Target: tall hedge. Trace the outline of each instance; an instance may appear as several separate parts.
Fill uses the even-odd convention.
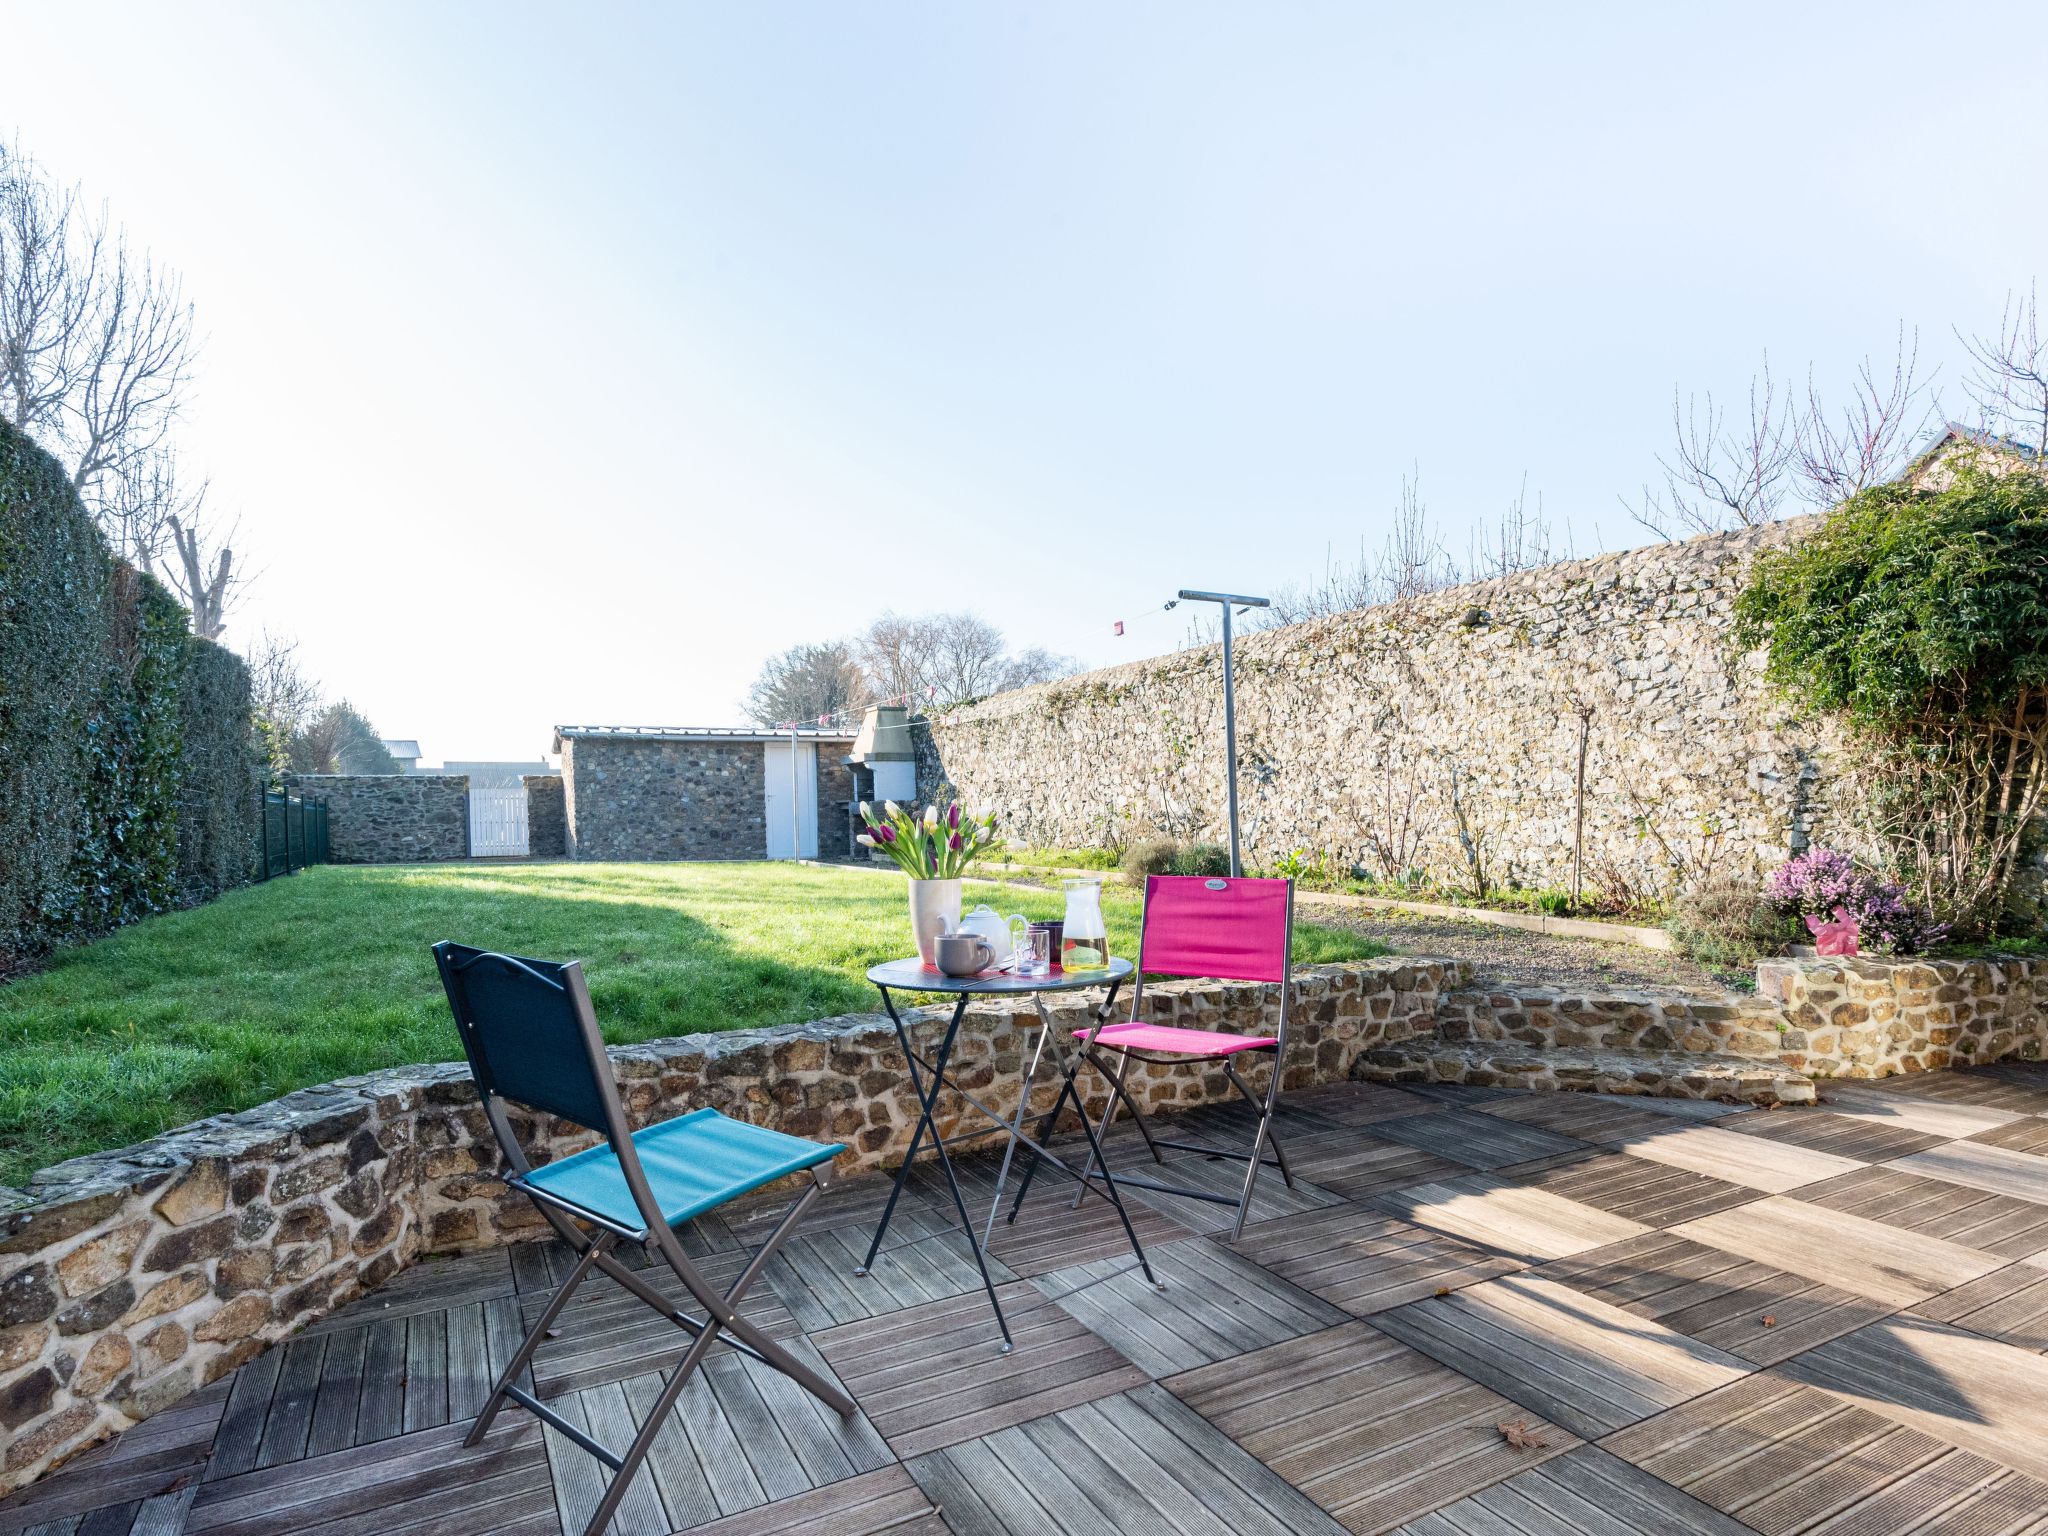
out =
[[[58,463],[22,434],[0,421],[0,976],[29,963],[48,949],[249,879],[255,810],[249,767],[248,677],[237,658],[190,638],[185,611],[159,583],[113,558]]]

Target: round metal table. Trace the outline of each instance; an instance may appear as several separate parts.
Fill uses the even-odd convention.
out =
[[[1080,1117],[1091,1157],[1092,1176],[1075,1169],[1044,1145],[1059,1111],[1058,1103],[1032,1135],[1024,1129],[1037,1069],[1048,1044],[1065,1071],[1065,1042],[1042,998],[1047,994],[1107,986],[1109,991],[1094,1013],[1107,1022],[1119,987],[1135,972],[1131,961],[1113,957],[1106,969],[1020,976],[997,970],[953,978],[914,957],[875,965],[865,974],[878,989],[897,1036],[922,1111],[864,1262],[854,1273],[863,1277],[874,1264],[927,1130],[1003,1337],[1002,1350],[1011,1349],[1010,1335],[984,1255],[984,1238],[978,1237],[935,1116],[940,1093],[949,1089],[993,1123],[987,1129],[966,1134],[979,1137],[1001,1131],[1008,1139],[987,1226],[991,1233],[1013,1158],[1019,1146],[1029,1151],[1038,1164],[1081,1181],[1084,1189],[1097,1185],[1117,1211],[1133,1251],[1149,1281],[1154,1278],[1085,1110]],[[1038,1037],[1025,1072],[1015,1115],[1007,1118],[949,1079],[947,1070],[968,1004],[976,997],[1030,996],[1039,1018]],[[956,999],[941,1041],[929,1059],[917,1053],[891,991],[947,995]]]

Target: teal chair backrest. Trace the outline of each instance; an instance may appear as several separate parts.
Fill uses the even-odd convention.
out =
[[[577,965],[521,958],[444,941],[434,946],[435,957],[473,1076],[482,1095],[501,1097],[609,1136],[614,1120],[609,1108],[616,1095],[608,1080],[609,1068]]]

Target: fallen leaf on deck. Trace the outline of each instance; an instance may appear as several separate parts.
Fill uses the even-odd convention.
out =
[[[1531,1450],[1548,1448],[1548,1444],[1539,1431],[1531,1429],[1526,1420],[1515,1420],[1498,1424],[1497,1429],[1507,1443],[1515,1449]]]

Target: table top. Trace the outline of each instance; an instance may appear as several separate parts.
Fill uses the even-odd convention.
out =
[[[1013,995],[1070,990],[1118,982],[1129,977],[1135,969],[1130,961],[1113,957],[1106,970],[1072,971],[1056,970],[1046,975],[1023,977],[1001,972],[989,972],[963,977],[950,977],[934,968],[927,969],[919,958],[912,957],[879,964],[867,970],[867,978],[877,986],[930,993],[998,995]]]

